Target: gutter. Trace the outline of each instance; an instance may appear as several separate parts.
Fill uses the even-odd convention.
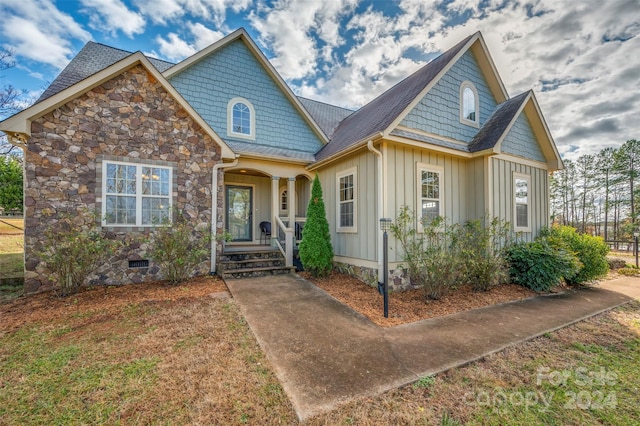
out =
[[[232,163],[218,163],[213,166],[212,181],[212,191],[211,189],[212,197],[211,230],[212,238],[211,240],[210,273],[215,275],[216,269],[216,256],[217,242],[216,238],[217,234],[217,207],[218,185],[218,170],[236,166],[239,160],[239,155],[236,154],[236,157]]]
[[[377,180],[378,192],[377,196],[378,200],[377,205],[377,210],[378,222],[383,216],[383,208],[385,197],[385,191],[383,171],[383,156],[381,152],[373,146],[373,139],[370,139],[367,143],[367,147],[377,158]],[[377,258],[378,268],[378,282],[384,282],[384,270],[383,259],[384,255],[383,250],[383,232],[378,229],[378,254]],[[382,137],[382,133],[380,133],[380,137]]]
[[[379,132],[376,134],[372,134],[341,151],[330,156],[324,159],[314,163],[306,167],[307,170],[312,171],[320,167],[325,164],[336,160],[350,154],[367,145],[370,140],[373,141],[377,140],[383,137],[383,132]]]

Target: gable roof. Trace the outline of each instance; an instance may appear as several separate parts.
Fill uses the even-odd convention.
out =
[[[298,98],[301,103],[318,124],[325,134],[330,138],[342,120],[355,112],[352,110],[305,98],[299,96]]]
[[[477,152],[494,148],[500,139],[504,136],[506,131],[510,126],[531,91],[527,91],[506,101],[499,105],[484,125],[471,141],[469,147],[469,152]]]
[[[237,40],[241,40],[267,72],[294,106],[317,135],[324,144],[329,140],[327,136],[304,107],[297,96],[293,92],[249,35],[243,27],[237,30],[200,51],[164,71],[163,74],[165,78],[169,79],[194,64],[202,60],[222,48]]]
[[[316,156],[318,162],[322,161],[339,154],[356,144],[370,138],[374,138],[378,134],[389,134],[400,122],[426,93],[467,50],[471,49],[478,58],[480,65],[491,70],[487,75],[489,86],[498,100],[503,101],[508,98],[507,92],[496,70],[480,31],[466,38],[379,96],[345,119],[337,128],[330,143],[320,149]]]
[[[40,96],[37,102],[44,100],[113,64],[129,56],[133,53],[102,44],[89,41],[68,64]],[[174,64],[154,58],[146,57],[161,73]]]
[[[100,85],[109,80],[138,65],[143,66],[150,75],[166,90],[203,130],[207,134],[220,146],[222,158],[235,158],[235,154],[229,147],[197,113],[141,52],[136,52],[88,77],[81,80],[22,111],[0,122],[0,130],[11,136],[31,134],[31,121],[44,115]]]

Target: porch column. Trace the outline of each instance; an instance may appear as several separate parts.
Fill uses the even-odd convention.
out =
[[[295,225],[296,209],[295,186],[296,178],[294,177],[292,178],[288,178],[288,186],[287,190],[288,200],[287,199],[288,205],[289,227],[294,230],[294,242],[295,240]]]
[[[279,184],[280,176],[272,176],[272,186],[271,193],[272,197],[271,208],[271,216],[272,246],[274,246],[273,241],[277,238],[278,226],[276,218],[279,214]]]

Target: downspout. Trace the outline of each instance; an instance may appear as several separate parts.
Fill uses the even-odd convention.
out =
[[[373,146],[373,140],[369,140],[367,144],[368,149],[375,155],[377,156],[377,167],[378,171],[377,176],[378,198],[377,207],[377,212],[378,224],[383,215],[384,190],[383,183],[383,159],[382,153]],[[378,282],[383,282],[384,278],[383,251],[383,233],[377,225],[378,233],[378,254],[377,258],[378,268]]]
[[[211,249],[210,266],[211,274],[215,274],[216,270],[216,260],[217,238],[216,240],[217,232],[217,211],[218,181],[218,169],[233,167],[237,165],[239,156],[237,155],[233,162],[229,163],[218,163],[213,166],[212,181],[212,206],[211,229],[212,236],[211,241]]]

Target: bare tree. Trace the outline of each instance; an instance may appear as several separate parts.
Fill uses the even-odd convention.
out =
[[[19,109],[18,102],[23,92],[8,84],[0,87],[0,120],[18,111]],[[14,53],[12,50],[0,47],[0,74],[6,70],[15,66]],[[6,136],[3,133],[0,137],[0,156],[10,154],[16,147],[8,143]]]

